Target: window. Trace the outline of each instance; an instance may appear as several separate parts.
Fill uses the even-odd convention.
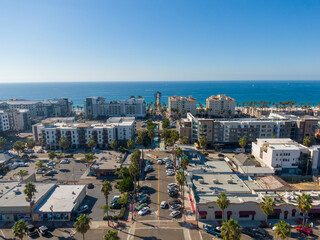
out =
[[[247,218],[251,215],[239,215],[240,218]]]

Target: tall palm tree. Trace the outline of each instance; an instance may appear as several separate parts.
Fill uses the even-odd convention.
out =
[[[31,150],[35,147],[36,143],[35,145],[35,142],[33,138],[29,138],[26,143],[28,149]]]
[[[282,240],[286,239],[291,236],[291,231],[290,224],[282,220],[277,223],[275,223],[276,228],[275,231],[277,236]]]
[[[41,160],[39,161],[35,164],[35,168],[38,170],[43,169],[41,168],[45,168],[45,166],[44,162]],[[42,171],[42,175],[43,177],[43,173]]]
[[[230,203],[230,201],[225,193],[220,193],[222,194],[218,195],[217,204],[222,211],[223,220],[224,222],[224,212],[227,207],[228,209],[228,207]]]
[[[222,225],[221,232],[221,236],[222,236],[224,240],[240,240],[241,236],[241,232],[239,224],[238,226],[238,221],[234,220],[230,218],[227,222],[223,222]]]
[[[74,227],[75,227],[77,232],[81,233],[83,237],[83,240],[85,239],[85,233],[90,229],[90,225],[91,221],[89,217],[89,216],[83,214],[78,217],[76,222],[74,223]]]
[[[298,195],[297,203],[297,207],[303,215],[303,226],[305,223],[305,214],[307,214],[312,207],[312,202],[313,202],[311,197],[310,194],[301,193],[303,194],[299,196]]]
[[[24,220],[20,220],[16,222],[15,223],[12,229],[13,231],[13,236],[16,238],[18,238],[22,240],[25,235],[27,235],[27,224]]]
[[[118,232],[114,230],[108,230],[107,234],[104,235],[104,240],[120,240],[120,237],[118,236]]]
[[[185,191],[183,190],[183,186],[186,180],[184,173],[182,171],[178,171],[176,175],[176,180],[178,183],[180,187],[181,192]],[[182,198],[183,204],[184,207],[184,198]]]
[[[268,215],[272,214],[274,210],[275,203],[272,198],[268,197],[265,197],[261,203],[260,202],[260,207],[263,212],[266,216],[266,224],[268,220]]]
[[[108,211],[109,211],[108,206],[108,197],[112,190],[112,186],[110,182],[109,181],[105,181],[102,186],[101,191],[105,197],[106,199],[106,208],[107,218],[108,224],[109,226],[109,222]]]
[[[179,147],[174,150],[174,155],[176,159],[175,158],[174,164],[175,162],[175,168],[176,166],[176,160],[181,158],[183,154],[183,152],[181,148]]]
[[[13,148],[18,154],[20,157],[20,153],[24,150],[25,146],[25,145],[24,143],[20,141],[16,141],[13,145]]]
[[[129,169],[129,170],[131,174],[134,178],[134,202],[136,199],[136,184],[137,176],[139,172],[139,165],[137,161],[133,161],[130,166]]]
[[[21,170],[15,174],[13,175],[19,176],[19,177],[21,180],[22,182],[24,177],[29,175],[29,172],[25,170]]]
[[[5,146],[7,142],[6,138],[2,137],[0,137],[0,149],[4,149]]]
[[[91,150],[92,153],[93,149],[96,145],[96,144],[95,140],[91,137],[92,138],[89,138],[88,142],[88,146]]]
[[[26,196],[26,197],[28,200],[30,204],[30,215],[31,219],[33,219],[32,216],[32,207],[33,201],[32,203],[32,198],[37,192],[35,184],[31,182],[30,182],[25,185],[25,190],[24,188],[23,192]]]
[[[183,157],[181,160],[180,164],[181,168],[183,170],[183,174],[185,177],[185,170],[187,170],[187,167],[189,163],[189,161],[188,157]],[[183,183],[182,190],[182,197],[184,201],[184,191],[185,193],[184,189],[184,185]]]

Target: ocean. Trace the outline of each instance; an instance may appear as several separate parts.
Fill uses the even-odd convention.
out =
[[[66,97],[73,101],[75,106],[79,105],[83,105],[83,102],[86,97],[95,96],[105,97],[107,101],[128,99],[131,95],[136,96],[140,95],[145,98],[147,102],[155,101],[154,93],[158,91],[162,93],[161,101],[167,103],[169,96],[177,95],[186,96],[191,95],[197,99],[199,103],[205,103],[207,97],[219,94],[225,94],[232,97],[239,103],[250,101],[266,101],[275,102],[293,100],[291,101],[314,104],[318,105],[320,101],[320,81],[187,81],[185,82],[87,82],[43,83],[4,83],[0,84],[0,99],[4,100],[12,98],[36,100],[48,99]]]

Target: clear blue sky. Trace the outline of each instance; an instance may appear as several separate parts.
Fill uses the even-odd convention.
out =
[[[122,81],[201,80],[320,80],[320,0],[198,0],[191,1],[185,0],[59,0],[0,0],[0,82],[57,81]]]

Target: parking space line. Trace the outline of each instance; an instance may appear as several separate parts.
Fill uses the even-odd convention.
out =
[[[1,230],[0,230],[2,234],[2,235],[4,238],[5,240],[6,238],[6,237],[3,231]]]
[[[201,240],[203,240],[202,236],[201,231],[199,231],[200,239]]]

